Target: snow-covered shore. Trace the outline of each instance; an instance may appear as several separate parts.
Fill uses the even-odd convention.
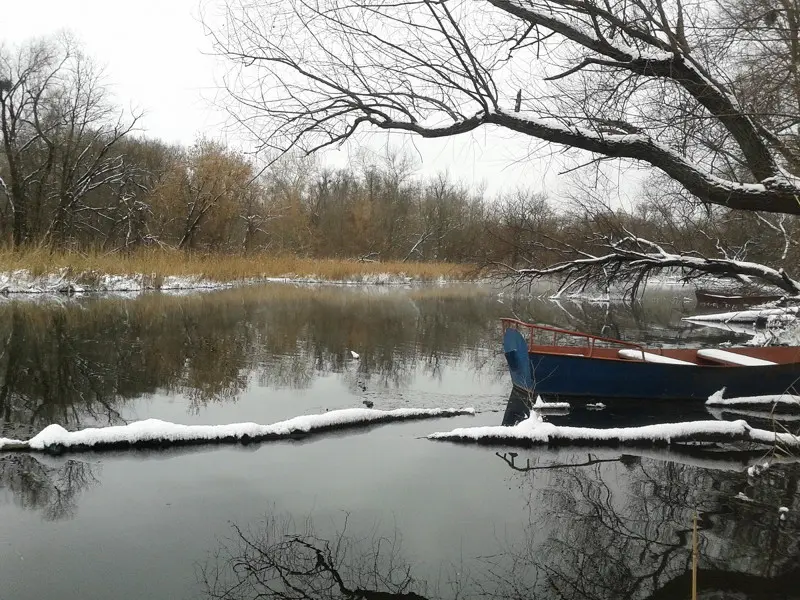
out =
[[[348,429],[389,422],[472,415],[476,412],[471,408],[453,408],[439,409],[405,408],[386,411],[366,408],[353,408],[330,411],[322,414],[300,416],[268,425],[252,423],[242,423],[223,425],[184,425],[153,419],[134,422],[127,425],[69,431],[56,424],[48,426],[30,440],[0,438],[0,451],[34,451],[53,452],[91,450],[132,447],[142,447],[218,443],[246,443],[287,439],[328,431]]]
[[[211,290],[266,283],[322,284],[354,286],[373,285],[377,286],[406,285],[423,283],[430,284],[446,284],[452,282],[443,277],[433,280],[424,280],[411,277],[403,273],[369,273],[342,280],[331,280],[313,275],[301,276],[290,274],[278,277],[254,277],[231,281],[215,281],[200,275],[168,276],[163,277],[139,273],[127,275],[118,275],[94,273],[71,274],[65,270],[61,272],[42,275],[35,275],[26,270],[0,272],[0,295],[23,294],[62,294],[66,295],[96,293],[120,293],[154,291]]]

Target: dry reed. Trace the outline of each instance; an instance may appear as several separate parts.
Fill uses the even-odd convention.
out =
[[[55,253],[45,249],[32,249],[20,252],[0,249],[0,271],[28,270],[34,276],[60,272],[65,269],[76,279],[80,279],[82,274],[90,278],[90,274],[128,275],[141,274],[159,276],[198,276],[208,281],[227,282],[268,277],[316,278],[331,281],[358,280],[385,274],[396,276],[403,275],[417,281],[429,281],[444,278],[450,280],[466,280],[475,270],[471,265],[444,263],[386,262],[364,262],[348,259],[320,259],[281,255],[257,254],[240,255],[192,253],[161,249],[144,250],[128,254],[114,253],[68,251]]]

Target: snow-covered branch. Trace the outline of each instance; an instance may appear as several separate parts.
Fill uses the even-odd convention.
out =
[[[739,47],[742,30],[733,22],[720,38],[709,39],[708,21],[716,18],[716,4],[706,10],[674,0],[629,4],[599,3],[592,0],[489,0],[449,3],[424,0],[377,4],[361,0],[285,1],[270,0],[257,4],[229,0],[226,28],[208,30],[219,52],[234,66],[228,86],[242,125],[259,140],[262,149],[284,152],[298,147],[308,152],[342,142],[362,131],[391,130],[432,138],[455,136],[490,125],[550,143],[580,149],[597,156],[638,161],[660,170],[705,203],[749,211],[800,214],[800,183],[794,174],[800,158],[789,139],[798,115],[777,118],[766,106],[762,114],[743,101],[735,84],[740,64],[718,60],[719,48]],[[286,33],[275,37],[272,27]]]
[[[783,270],[756,263],[725,258],[708,258],[702,256],[672,253],[653,242],[630,234],[619,239],[605,238],[601,245],[605,252],[596,254],[585,253],[544,268],[533,268],[511,269],[512,277],[537,279],[553,276],[561,277],[564,282],[562,287],[570,284],[579,277],[585,283],[607,284],[621,283],[627,286],[632,294],[636,294],[640,285],[651,275],[664,271],[679,272],[686,281],[705,275],[732,278],[747,276],[766,284],[777,287],[792,295],[800,295],[800,282],[789,277]]]

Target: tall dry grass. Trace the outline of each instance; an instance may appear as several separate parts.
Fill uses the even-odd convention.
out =
[[[444,263],[361,262],[347,259],[320,259],[262,254],[240,255],[190,253],[165,249],[143,250],[131,254],[67,251],[54,253],[44,249],[31,249],[19,252],[0,250],[0,270],[5,272],[24,269],[36,276],[59,272],[66,268],[74,278],[92,274],[127,275],[138,274],[153,275],[157,278],[168,276],[197,276],[210,281],[226,282],[267,277],[280,277],[317,278],[332,281],[357,280],[385,273],[392,275],[404,275],[418,281],[431,281],[442,277],[452,280],[469,279],[475,271],[472,265]]]

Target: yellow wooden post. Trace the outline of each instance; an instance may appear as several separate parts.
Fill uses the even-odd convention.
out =
[[[692,554],[692,592],[691,596],[692,600],[697,600],[697,577],[698,555],[698,546],[697,523],[697,513],[695,512],[693,520],[692,547],[693,547]]]

